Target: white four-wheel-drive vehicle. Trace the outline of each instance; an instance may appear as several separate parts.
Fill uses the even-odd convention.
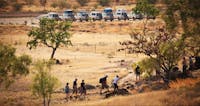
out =
[[[115,18],[119,20],[129,20],[129,18],[127,14],[126,10],[122,9],[117,9],[115,13]]]
[[[50,19],[61,20],[61,18],[60,18],[58,13],[54,12],[49,12],[48,14],[44,14],[37,17],[37,19],[47,18]]]
[[[71,21],[75,21],[76,19],[75,20],[74,12],[72,10],[68,9],[69,10],[65,10],[63,13],[62,19],[64,20]]]
[[[85,11],[79,11],[81,12],[77,12],[75,18],[77,19],[75,20],[80,20],[82,23],[83,20],[88,21],[89,20],[89,16],[87,12]]]
[[[97,11],[92,11],[89,16],[91,20],[92,19],[93,21],[98,20],[102,20],[102,13]]]
[[[113,11],[112,8],[105,8],[102,13],[103,18],[106,22],[108,20],[113,21],[114,19]]]

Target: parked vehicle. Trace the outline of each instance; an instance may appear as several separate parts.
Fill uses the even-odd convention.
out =
[[[140,13],[130,12],[129,16],[129,20],[131,17],[133,20],[138,19],[143,19],[143,15]]]
[[[105,8],[102,13],[103,18],[106,22],[108,20],[113,21],[114,20],[113,11],[111,8]]]
[[[98,20],[102,20],[102,13],[101,13],[97,11],[93,11],[89,14],[91,15],[89,16],[93,21]]]
[[[37,17],[37,19],[47,18],[50,19],[54,19],[58,21],[58,20],[62,20],[61,19],[58,14],[59,13],[52,12],[47,13],[49,14],[44,14]]]
[[[117,9],[115,14],[115,18],[119,20],[129,20],[129,18],[126,11],[123,9]]]
[[[76,19],[76,20],[80,20],[82,23],[83,20],[88,21],[89,20],[89,16],[87,12],[83,11],[79,11],[81,12],[77,12],[76,17],[75,15]]]
[[[66,10],[64,11],[62,19],[64,20],[71,21],[75,21],[76,20],[74,14],[74,12],[73,11],[69,9],[70,10]]]

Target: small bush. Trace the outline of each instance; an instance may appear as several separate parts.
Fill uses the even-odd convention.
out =
[[[99,0],[99,4],[103,6],[109,6],[110,2],[110,0]]]
[[[59,0],[57,3],[57,4],[60,9],[67,8],[71,8],[71,5],[69,4],[64,0]]]
[[[51,5],[51,7],[55,8],[58,7],[57,3],[53,2]]]
[[[85,6],[88,2],[88,0],[76,0],[81,6]]]
[[[23,6],[23,5],[18,3],[14,3],[13,6],[13,10],[16,11],[21,11],[21,10]]]

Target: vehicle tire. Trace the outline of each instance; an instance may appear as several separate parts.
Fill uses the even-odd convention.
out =
[[[120,18],[118,17],[119,22],[120,20]]]
[[[80,22],[82,22],[82,19],[80,19]]]
[[[107,19],[104,19],[104,21],[107,21]]]

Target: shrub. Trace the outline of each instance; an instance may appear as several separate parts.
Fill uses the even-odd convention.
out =
[[[16,11],[21,11],[21,10],[23,6],[23,5],[18,3],[14,3],[13,6],[13,10]]]
[[[0,8],[3,8],[7,6],[8,4],[6,0],[0,0]]]
[[[103,6],[108,6],[110,4],[110,0],[99,0],[99,4]]]
[[[88,0],[76,0],[81,6],[85,6],[88,2]]]

